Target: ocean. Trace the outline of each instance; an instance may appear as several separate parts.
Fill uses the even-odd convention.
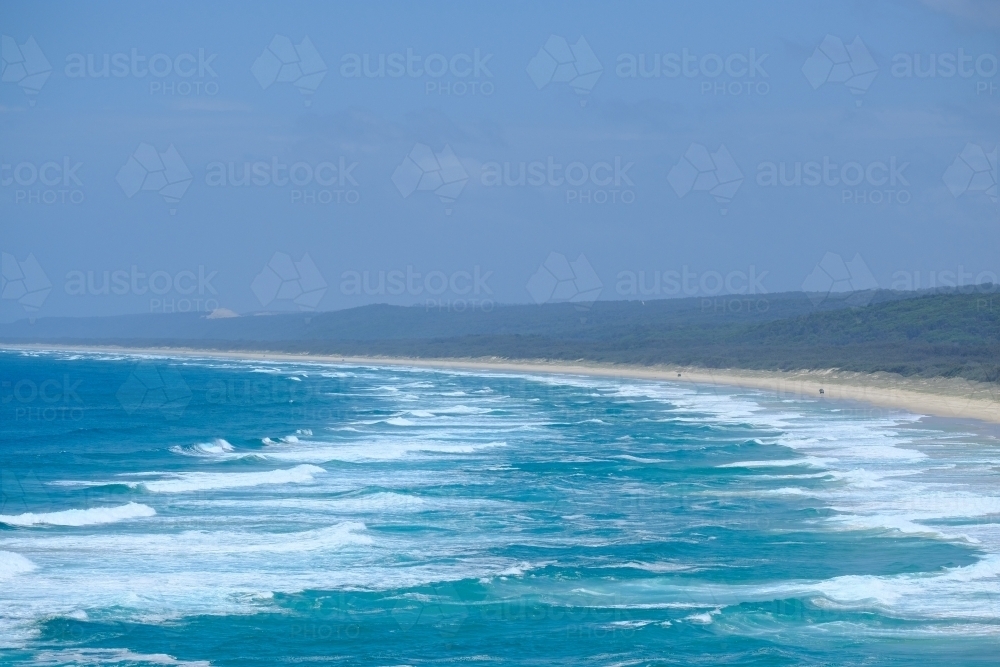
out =
[[[0,353],[0,658],[4,665],[424,665],[462,662],[520,665],[993,665],[1000,651],[1000,442],[990,427],[806,397],[689,384],[538,374],[97,353],[7,351]]]

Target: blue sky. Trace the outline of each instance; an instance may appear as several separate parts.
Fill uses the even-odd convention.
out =
[[[1000,10],[994,2],[929,0],[924,2],[456,3],[135,3],[0,2],[5,68],[0,91],[0,242],[7,276],[0,318],[227,309],[242,312],[340,308],[382,302],[473,308],[489,303],[545,302],[595,290],[604,299],[799,290],[810,277],[830,275],[837,289],[914,286],[991,279],[1000,273],[1000,212],[996,200],[996,150],[1000,135]],[[528,289],[539,272],[559,278],[569,265],[570,290]],[[683,288],[671,288],[667,274],[682,277]]]

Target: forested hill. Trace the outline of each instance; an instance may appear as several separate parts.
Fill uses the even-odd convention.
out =
[[[859,302],[799,293],[760,296],[594,303],[588,310],[569,304],[497,306],[489,311],[458,312],[426,307],[371,306],[316,314],[278,314],[209,319],[202,314],[146,315],[106,318],[46,318],[0,326],[0,340],[11,342],[50,342],[297,351],[336,354],[429,357],[498,357],[524,359],[588,360],[614,363],[677,364],[755,369],[802,369],[835,368],[856,371],[889,371],[905,375],[955,376],[996,382],[1000,377],[1000,292],[981,286],[961,292],[927,293],[878,291],[865,296],[863,307],[849,305]]]

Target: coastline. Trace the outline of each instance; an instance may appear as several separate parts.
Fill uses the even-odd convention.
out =
[[[654,366],[625,365],[578,361],[523,360],[495,358],[439,358],[367,357],[260,351],[226,351],[183,347],[157,348],[82,345],[0,344],[0,350],[140,354],[188,357],[417,367],[454,370],[575,375],[713,385],[767,391],[786,398],[820,398],[824,400],[861,402],[876,406],[936,417],[970,419],[1000,424],[1000,388],[987,383],[975,382],[959,378],[927,378],[905,377],[889,373],[863,373],[834,370],[766,371],[658,365]]]

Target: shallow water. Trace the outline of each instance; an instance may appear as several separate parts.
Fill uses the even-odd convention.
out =
[[[989,431],[816,400],[780,400],[763,393],[643,381],[307,364],[82,354],[0,352],[0,657],[4,664],[423,664],[471,660],[523,664],[892,664],[995,664],[1000,638],[1000,447]]]

